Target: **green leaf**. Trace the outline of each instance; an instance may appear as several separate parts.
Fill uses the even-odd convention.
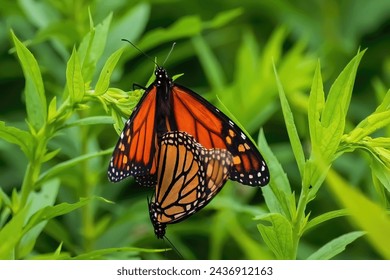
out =
[[[126,11],[118,17],[118,14],[116,14],[116,18],[112,23],[109,30],[106,49],[104,57],[107,57],[118,48],[118,46],[123,38],[130,40],[131,42],[135,42],[143,33],[148,22],[150,17],[151,4],[143,1],[136,5],[132,5],[131,9],[126,9]],[[131,27],[131,32],[128,31]]]
[[[106,199],[98,197],[99,198],[93,197],[87,198],[80,198],[79,202],[73,203],[64,203],[58,204],[54,206],[47,206],[41,209],[34,214],[29,220],[24,228],[24,232],[27,232],[40,223],[44,221],[47,221],[54,218],[58,216],[64,215],[84,206],[91,202],[94,199],[98,199],[105,202],[109,202]]]
[[[238,8],[230,10],[221,12],[216,15],[211,21],[204,24],[206,28],[220,28],[227,24],[238,17],[242,14],[243,14],[243,8]]]
[[[67,252],[61,252],[63,243],[62,245],[62,242],[58,247],[54,253],[44,254],[35,255],[28,259],[35,260],[70,260],[71,258],[70,254]]]
[[[11,208],[12,206],[11,200],[8,195],[4,192],[2,187],[0,187],[0,200],[2,205],[3,203],[6,207]],[[3,220],[1,220],[0,224],[0,228],[1,228],[3,224]]]
[[[339,254],[345,250],[347,245],[348,245],[357,239],[365,234],[363,231],[354,231],[356,232],[351,232],[338,237],[332,240],[320,248],[306,259],[310,260],[328,260]]]
[[[54,158],[61,150],[61,148],[59,148],[55,150],[47,153],[45,154],[42,160],[42,162],[46,162]]]
[[[28,210],[28,206],[26,206],[21,210],[14,216],[12,218],[0,231],[0,240],[3,240],[0,244],[0,260],[15,259],[14,252],[16,246],[22,236],[23,232],[23,227],[26,216]]]
[[[275,66],[274,67],[274,71],[280,99],[281,105],[286,126],[290,141],[293,152],[302,178],[303,178],[303,174],[305,162],[305,158],[304,154],[298,133],[295,125],[294,118],[286,97],[284,90],[277,73]]]
[[[93,158],[98,157],[112,153],[112,148],[103,151],[92,153],[77,157],[67,161],[65,161],[56,165],[47,171],[41,174],[41,175],[37,181],[36,184],[40,184],[51,178],[52,178],[60,173],[62,173],[67,169],[74,166],[83,161]]]
[[[108,124],[112,124],[114,123],[111,117],[103,116],[94,116],[92,117],[88,117],[81,119],[73,121],[71,121],[62,126],[62,129],[77,126],[84,126],[95,125]]]
[[[271,180],[268,186],[261,189],[265,199],[268,209],[272,212],[280,213],[287,217],[291,220],[295,215],[295,197],[290,194],[292,194],[290,184],[286,175],[281,165],[276,157],[272,152],[266,141],[263,130],[260,130],[258,144],[263,156],[267,159],[268,166],[271,176],[270,175]]]
[[[52,206],[55,202],[59,190],[60,182],[58,179],[54,179],[45,183],[39,192],[33,192],[29,195],[27,203],[30,205],[28,212],[26,216],[26,221],[37,212],[47,206]],[[46,221],[45,221],[38,224],[33,228],[24,234],[18,245],[17,250],[17,259],[23,258],[29,254],[32,250],[39,235],[40,235],[46,224]]]
[[[331,123],[338,122],[343,122],[344,125],[351,97],[354,83],[358,66],[365,51],[361,51],[353,58],[343,70],[332,85],[327,98],[322,114],[321,120],[324,127],[328,127]],[[340,114],[338,113],[343,112],[335,119],[336,113]],[[340,112],[334,111],[336,110],[340,110]]]
[[[389,191],[390,193],[390,168],[386,166],[381,162],[374,158],[371,163],[371,167],[372,173],[380,182],[386,189],[388,193]]]
[[[386,111],[380,112],[376,112],[370,115],[362,121],[346,136],[346,140],[349,142],[356,142],[360,141],[364,137],[372,134],[381,128],[389,126],[390,122],[390,110]]]
[[[291,223],[282,215],[278,213],[270,213],[255,218],[259,223],[257,226],[260,233],[264,241],[271,250],[275,255],[277,259],[282,260],[294,259],[293,246],[293,233]]]
[[[319,225],[323,224],[325,222],[335,218],[342,217],[348,215],[348,212],[344,209],[339,209],[341,210],[336,210],[324,213],[314,218],[307,223],[305,229],[304,227],[304,232],[308,231],[314,228]]]
[[[320,141],[320,149],[321,153],[317,156],[323,160],[329,163],[333,159],[341,140],[341,138],[344,132],[345,124],[345,119],[343,116],[343,112],[341,106],[336,106],[332,112],[334,119],[330,122],[328,126],[324,127],[323,128]]]
[[[57,99],[55,95],[50,102],[49,104],[48,111],[48,122],[50,123],[54,120],[57,115]]]
[[[30,133],[27,132],[17,128],[16,127],[6,126],[4,122],[0,120],[0,137],[10,143],[18,145],[23,152],[26,156],[27,158],[31,159],[32,157],[33,142],[33,138]]]
[[[321,73],[320,63],[318,62],[315,72],[313,80],[310,94],[309,98],[308,115],[308,119],[310,135],[311,142],[313,153],[320,152],[319,147],[320,149],[320,143],[322,136],[322,126],[320,120],[321,114],[325,103],[325,99],[322,80]]]
[[[168,28],[161,28],[155,29],[145,34],[139,44],[139,48],[145,51],[157,45],[160,45],[166,42],[171,42],[178,39],[187,37],[191,37],[198,34],[202,31],[202,22],[198,16],[185,16],[178,20]]]
[[[72,54],[67,64],[66,74],[67,84],[67,88],[69,92],[70,101],[72,105],[73,105],[80,102],[83,98],[85,91],[85,87],[83,78],[81,68],[79,57],[77,52],[76,49],[73,49]]]
[[[92,79],[98,61],[103,53],[106,43],[112,16],[111,12],[103,21],[102,23],[97,25],[95,28],[91,28],[90,32],[84,37],[82,41],[78,50],[79,56],[81,59],[82,71],[82,75],[86,83],[89,83]]]
[[[94,94],[97,95],[101,95],[105,93],[108,90],[112,73],[123,52],[124,48],[121,48],[115,52],[109,57],[104,66],[101,72],[98,80],[95,87],[95,91]]]
[[[374,249],[386,259],[390,259],[390,244],[388,241],[390,234],[390,220],[385,209],[367,198],[355,188],[351,186],[340,177],[332,170],[328,173],[327,181],[330,189],[341,205],[347,209],[351,215],[349,216],[356,226],[367,233],[367,237]]]
[[[31,52],[19,41],[15,34],[11,30],[11,34],[15,45],[17,55],[20,61],[24,75],[25,79],[25,93],[26,103],[27,117],[28,121],[35,130],[36,131],[40,130],[43,127],[47,120],[47,107],[46,100],[42,78],[40,70],[37,62],[35,58]]]
[[[386,93],[381,103],[377,108],[375,112],[376,113],[382,112],[390,109],[390,88]]]

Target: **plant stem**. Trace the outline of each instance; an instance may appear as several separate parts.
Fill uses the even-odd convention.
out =
[[[89,251],[93,249],[94,243],[94,217],[93,204],[89,202],[89,204],[82,208],[82,211],[84,246],[85,251]],[[94,188],[89,179],[91,178],[88,163],[88,161],[83,161],[81,164],[82,173],[81,171],[81,179],[82,183],[80,187],[81,196],[88,197],[93,195]],[[88,128],[81,128],[82,133],[81,134],[82,147],[81,149],[83,154],[88,154]]]
[[[304,221],[305,215],[306,206],[308,202],[308,194],[309,188],[305,186],[302,187],[301,195],[300,195],[297,207],[296,216],[293,220],[292,222],[293,232],[293,259],[297,258],[298,245],[302,234],[302,226]]]
[[[24,206],[27,202],[28,198],[30,194],[34,189],[36,181],[38,180],[43,160],[44,155],[45,155],[48,138],[44,136],[44,130],[36,135],[35,144],[35,148],[33,158],[28,164],[21,188],[21,195],[20,206]],[[17,212],[18,210],[22,207],[18,207]]]

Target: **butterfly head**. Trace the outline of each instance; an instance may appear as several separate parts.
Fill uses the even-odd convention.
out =
[[[157,87],[163,87],[168,88],[172,87],[172,80],[168,75],[168,74],[165,68],[158,66],[155,71],[156,80],[155,81]]]

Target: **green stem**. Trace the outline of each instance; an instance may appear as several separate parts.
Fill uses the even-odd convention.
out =
[[[89,204],[82,208],[83,229],[84,245],[84,250],[88,251],[92,250],[94,246],[94,217],[93,204],[89,202]],[[81,164],[82,173],[81,174],[81,181],[82,183],[80,187],[81,196],[86,197],[91,197],[94,191],[93,184],[90,180],[91,176],[89,175],[91,171],[89,170],[88,161],[83,161]],[[81,137],[82,141],[82,153],[87,155],[88,151],[88,128],[82,128],[82,133]]]
[[[46,123],[38,133],[33,133],[34,141],[33,145],[34,147],[33,154],[32,158],[28,164],[26,172],[23,181],[21,189],[21,199],[18,208],[14,211],[18,212],[21,207],[27,203],[28,198],[30,194],[34,189],[37,181],[39,177],[45,154],[46,154],[48,141],[61,124],[70,116],[69,112],[71,112],[68,100],[62,104],[57,113],[56,117],[51,120],[48,120],[52,123]]]
[[[308,195],[309,189],[307,186],[303,186],[302,189],[297,208],[296,215],[295,219],[293,219],[293,226],[292,224],[293,230],[293,259],[296,259],[297,256],[298,246],[302,233],[302,228],[303,222],[306,216],[305,214],[306,206],[308,202]]]
[[[27,202],[28,198],[30,194],[35,188],[35,184],[38,180],[43,160],[46,150],[47,142],[47,138],[43,136],[45,131],[41,131],[43,132],[38,133],[34,142],[35,142],[36,146],[34,152],[33,158],[28,164],[21,188],[21,195],[20,206],[24,206]]]

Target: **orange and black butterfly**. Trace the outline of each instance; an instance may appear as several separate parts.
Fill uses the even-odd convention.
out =
[[[157,154],[157,183],[154,195],[149,203],[149,211],[155,234],[159,238],[163,238],[165,234],[165,229],[167,224],[176,223],[185,219],[207,205],[210,201],[220,191],[227,180],[233,164],[233,158],[229,151],[222,149],[206,149],[196,142],[194,138],[185,132],[176,131],[164,133],[161,139],[159,150]]]
[[[157,67],[155,71],[156,80],[148,87],[126,123],[114,150],[108,169],[109,181],[116,182],[133,175],[142,186],[154,186],[157,182],[157,159],[155,155],[158,151],[160,139],[164,133],[172,131],[183,131],[194,137],[195,141],[207,149],[226,149],[232,156],[233,166],[229,174],[229,178],[246,185],[255,186],[264,186],[269,182],[270,178],[269,172],[264,159],[255,146],[248,137],[232,120],[202,97],[188,88],[174,83],[163,67]]]

